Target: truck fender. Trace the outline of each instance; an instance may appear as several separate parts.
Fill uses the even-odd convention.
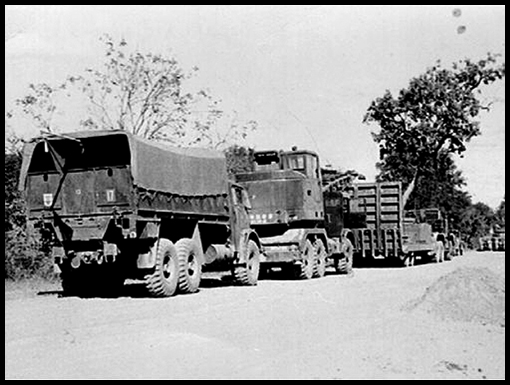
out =
[[[193,232],[192,238],[193,242],[197,245],[197,257],[201,264],[204,265],[205,261],[204,253],[199,227],[199,223],[197,223]]]
[[[247,245],[250,240],[254,241],[257,245],[260,251],[260,257],[262,261],[263,257],[263,248],[258,235],[255,230],[251,229],[245,229],[241,231],[240,243],[238,246],[238,251],[237,256],[238,263],[245,263],[245,255],[243,255],[243,250],[247,250]]]

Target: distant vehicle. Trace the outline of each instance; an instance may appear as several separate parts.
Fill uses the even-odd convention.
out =
[[[365,263],[375,259],[385,259],[408,266],[414,265],[416,258],[425,259],[436,258],[438,262],[444,261],[444,240],[434,235],[432,226],[428,223],[421,223],[414,218],[404,217],[404,195],[410,195],[402,192],[401,182],[376,182],[374,183],[354,183],[348,190],[350,197],[350,202],[346,225],[354,233],[354,241],[355,256],[360,262]]]
[[[424,208],[426,209],[411,210],[407,210],[405,216],[414,218],[421,223],[428,223],[430,224],[435,235],[444,245],[445,259],[450,260],[452,258],[463,254],[463,246],[461,243],[460,234],[458,231],[451,229],[451,223],[443,212],[438,208]]]
[[[505,231],[499,230],[495,230],[492,235],[484,236],[479,239],[479,246],[478,251],[505,251],[506,244],[505,243]]]

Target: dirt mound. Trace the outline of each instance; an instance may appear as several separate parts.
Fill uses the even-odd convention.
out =
[[[465,321],[471,321],[483,324],[493,324],[505,326],[505,279],[487,268],[461,267],[448,274],[441,277],[425,290],[423,295],[407,304],[403,309],[409,311],[422,310],[448,320]]]

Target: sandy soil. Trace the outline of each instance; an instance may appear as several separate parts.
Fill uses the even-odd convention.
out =
[[[469,252],[448,262],[419,265],[409,268],[356,268],[352,276],[329,275],[308,281],[295,281],[276,278],[260,281],[257,287],[233,287],[212,279],[205,279],[199,293],[164,299],[151,299],[138,296],[135,285],[128,285],[124,296],[115,299],[60,297],[58,287],[46,286],[39,290],[6,287],[5,310],[5,378],[70,379],[134,378],[199,379],[219,378],[230,379],[283,379],[390,378],[503,379],[505,375],[504,310],[501,316],[500,300],[493,300],[494,292],[482,285],[471,285],[469,290],[485,291],[479,297],[488,300],[475,308],[496,313],[495,322],[484,322],[478,318],[451,318],[445,304],[430,301],[451,299],[453,287],[465,294],[465,286],[444,281],[457,279],[457,269],[470,267],[471,278],[483,266],[481,282],[486,282],[489,273],[504,281],[505,254],[493,252]],[[450,288],[448,294],[437,294],[441,287]]]

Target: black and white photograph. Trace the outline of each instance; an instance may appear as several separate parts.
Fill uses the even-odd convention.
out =
[[[104,380],[417,380],[505,379],[505,6],[498,5],[5,5],[5,379]]]

